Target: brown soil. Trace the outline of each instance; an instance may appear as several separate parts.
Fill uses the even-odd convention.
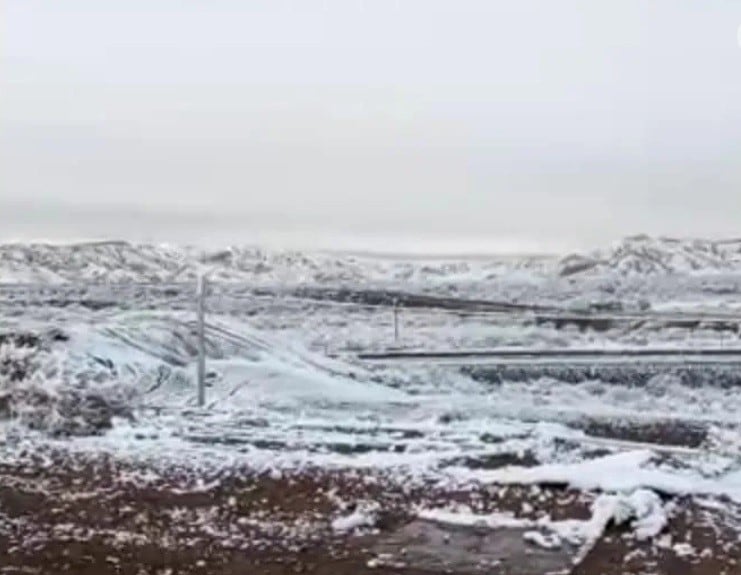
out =
[[[586,518],[595,495],[558,488],[484,486],[450,491],[431,484],[402,482],[370,472],[306,470],[290,474],[259,474],[243,469],[197,474],[184,470],[159,471],[125,464],[113,458],[44,454],[25,457],[20,463],[0,466],[0,573],[73,573],[93,575],[124,574],[283,574],[354,575],[392,573],[419,575],[443,571],[373,566],[378,543],[414,520],[414,506],[437,507],[456,502],[470,506],[475,512],[509,511],[520,517]],[[741,545],[738,528],[741,511],[727,502],[713,502],[712,508],[686,498],[675,502],[676,510],[667,529],[672,543],[664,548],[627,538],[628,530],[610,530],[575,571],[574,575],[656,574],[665,575],[741,575]],[[330,528],[333,519],[372,504],[378,508],[376,525],[350,534],[337,533]],[[675,542],[689,543],[697,553],[682,558],[673,546]],[[492,568],[487,573],[503,575],[518,572]]]

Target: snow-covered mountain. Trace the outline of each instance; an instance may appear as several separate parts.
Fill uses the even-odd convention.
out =
[[[729,240],[717,241],[694,239],[655,238],[643,235],[626,238],[607,249],[587,254],[575,254],[563,258],[558,265],[559,276],[602,275],[613,274],[623,276],[681,274],[697,272],[732,271],[741,271],[741,240]]]
[[[65,245],[33,244],[0,244],[0,283],[63,283],[86,282],[119,283],[152,283],[191,281],[206,271],[214,281],[264,283],[360,284],[370,282],[416,282],[434,284],[447,281],[491,278],[513,270],[542,271],[546,261],[540,257],[482,259],[408,259],[322,252],[308,253],[293,251],[268,251],[256,248],[231,247],[222,250],[206,251],[197,248],[165,245],[135,244],[124,242],[99,242]]]
[[[381,283],[414,284],[429,288],[457,285],[482,285],[503,278],[522,280],[532,279],[585,278],[627,278],[708,272],[741,272],[741,241],[684,240],[639,236],[625,239],[607,249],[585,254],[574,254],[561,259],[534,256],[477,258],[453,258],[385,257],[324,252],[272,251],[249,247],[236,247],[207,251],[191,247],[113,242],[84,243],[65,245],[37,244],[0,244],[0,284],[34,283],[49,284],[88,282],[113,283],[156,283],[194,281],[198,275],[207,272],[214,281],[258,284],[324,284],[328,285]]]

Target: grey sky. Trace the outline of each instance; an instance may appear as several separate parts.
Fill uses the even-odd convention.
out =
[[[171,0],[45,0],[3,0],[2,9],[0,227],[4,238],[40,238],[124,236],[133,239],[234,242],[282,240],[295,245],[355,242],[352,247],[433,246],[556,248],[594,243],[637,232],[711,236],[741,235],[741,49],[737,40],[741,3],[729,0],[480,0],[295,0]]]

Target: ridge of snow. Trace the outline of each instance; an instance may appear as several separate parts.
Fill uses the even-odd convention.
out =
[[[218,250],[204,250],[187,246],[136,244],[124,242],[100,242],[68,245],[33,244],[0,244],[0,283],[8,284],[47,283],[52,284],[90,282],[117,283],[153,283],[193,281],[206,272],[212,281],[225,282],[249,281],[253,283],[358,283],[381,280],[438,282],[445,279],[477,277],[498,274],[503,270],[540,269],[545,265],[542,257],[526,256],[516,259],[504,257],[470,260],[452,257],[447,259],[431,260],[411,256],[404,258],[378,258],[326,252],[305,253],[294,251],[272,251],[248,247],[230,247]]]
[[[193,282],[205,272],[215,282],[248,282],[253,285],[317,284],[336,285],[375,282],[417,283],[429,287],[491,281],[505,277],[525,284],[540,279],[577,278],[624,278],[680,274],[741,272],[741,240],[716,241],[712,240],[660,238],[637,236],[624,239],[606,249],[569,255],[559,260],[540,256],[494,256],[474,259],[451,256],[447,258],[431,259],[413,255],[388,257],[326,252],[273,251],[252,247],[231,247],[215,250],[205,250],[190,246],[136,244],[120,241],[60,245],[42,244],[0,244],[0,284],[131,283],[156,283]]]
[[[741,267],[741,240],[729,240],[719,241],[696,239],[679,239],[662,237],[656,238],[643,235],[626,238],[606,249],[599,250],[586,254],[572,254],[560,260],[557,273],[562,276],[575,276],[609,274],[620,276],[653,275],[687,273],[702,271],[738,271]]]

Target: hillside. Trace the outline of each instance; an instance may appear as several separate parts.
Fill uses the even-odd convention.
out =
[[[560,276],[603,275],[633,276],[650,275],[683,274],[699,272],[728,271],[741,270],[741,240],[730,240],[716,241],[695,239],[654,238],[647,236],[628,237],[609,248],[586,254],[574,254],[561,259],[557,270]]]
[[[480,287],[497,280],[518,281],[573,279],[588,280],[669,276],[741,271],[741,240],[716,241],[691,239],[687,240],[638,236],[625,239],[608,248],[588,253],[570,255],[560,259],[531,256],[493,256],[489,258],[409,258],[324,252],[272,251],[249,247],[234,247],[207,251],[191,247],[113,242],[86,243],[63,245],[39,244],[0,244],[0,284],[127,283],[159,283],[193,281],[205,272],[215,281],[257,284],[317,284],[334,285],[368,283],[414,284],[433,289],[437,286],[476,285]]]
[[[0,283],[48,283],[52,284],[82,282],[121,283],[156,283],[195,280],[199,274],[206,273],[215,281],[233,282],[337,284],[384,281],[431,283],[454,280],[482,280],[515,270],[540,270],[545,265],[541,258],[528,257],[521,259],[506,258],[487,260],[475,259],[401,259],[367,255],[335,254],[327,252],[305,253],[294,251],[267,251],[256,248],[232,247],[220,250],[205,251],[191,247],[110,242],[65,245],[35,244],[0,244]]]

